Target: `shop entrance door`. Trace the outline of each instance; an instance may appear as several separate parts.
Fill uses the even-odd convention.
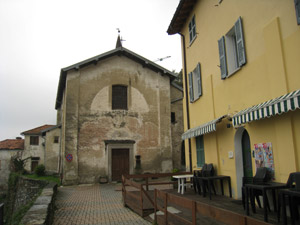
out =
[[[250,139],[248,132],[245,130],[244,129],[242,136],[242,149],[243,161],[243,165],[244,177],[253,177],[252,166],[251,150]]]

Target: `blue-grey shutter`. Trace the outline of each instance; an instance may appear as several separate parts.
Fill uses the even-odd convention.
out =
[[[218,40],[219,52],[220,62],[221,78],[221,79],[225,79],[227,75],[227,63],[226,59],[225,44],[225,39],[223,35],[222,38]]]
[[[204,146],[203,135],[196,137],[196,147],[197,163],[197,167],[202,167],[205,163],[205,157]]]
[[[299,26],[300,24],[300,0],[294,0],[295,4],[296,13],[297,23]]]
[[[202,95],[202,91],[201,76],[201,72],[200,63],[198,63],[196,69],[195,68],[197,83],[197,94],[198,98]]]
[[[191,73],[193,72],[189,73],[189,88],[190,102],[193,102],[194,101],[194,97],[193,84],[193,73]]]
[[[246,55],[245,50],[244,37],[243,33],[242,22],[241,17],[239,17],[235,24],[236,43],[237,49],[237,53],[238,63],[239,67],[243,66],[246,62]]]

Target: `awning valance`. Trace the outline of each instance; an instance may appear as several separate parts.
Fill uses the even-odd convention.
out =
[[[235,127],[242,124],[250,122],[254,120],[257,120],[272,116],[300,108],[300,90],[297,90],[290,93],[265,102],[251,107],[243,110],[233,115],[232,120],[233,126]]]
[[[190,129],[185,132],[182,136],[182,140],[183,140],[194,137],[209,133],[215,131],[216,131],[216,123],[220,122],[226,115],[225,115],[209,122],[196,127]]]

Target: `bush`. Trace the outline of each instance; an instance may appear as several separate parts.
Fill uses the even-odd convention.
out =
[[[178,173],[179,171],[179,169],[175,168],[172,170],[172,173]]]
[[[6,222],[4,223],[8,225],[12,224],[12,218],[14,211],[14,206],[16,198],[17,186],[19,179],[20,175],[17,173],[10,173],[8,183],[8,190],[7,195],[5,201],[4,208],[5,206],[4,213],[4,219]]]
[[[178,173],[179,171],[179,169],[175,168],[172,170],[172,173]],[[176,181],[178,179],[171,177],[171,181]]]
[[[45,174],[45,166],[42,164],[38,165],[35,169],[35,174],[38,176],[44,176]]]

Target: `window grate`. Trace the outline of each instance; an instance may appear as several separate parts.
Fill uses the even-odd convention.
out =
[[[118,85],[114,85],[113,87],[112,85],[112,110],[126,110],[128,109],[127,98],[127,86]]]

